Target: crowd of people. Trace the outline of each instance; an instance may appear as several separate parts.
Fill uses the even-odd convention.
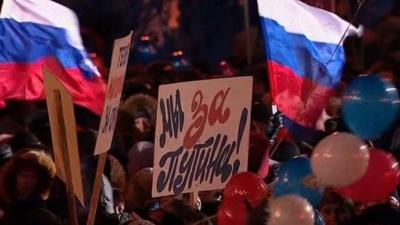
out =
[[[217,224],[215,216],[223,198],[222,190],[200,192],[196,205],[191,204],[189,195],[185,194],[156,198],[151,197],[152,183],[155,125],[158,86],[163,84],[204,79],[250,75],[254,77],[248,171],[257,173],[265,153],[282,124],[281,115],[271,113],[272,101],[269,90],[262,37],[259,29],[256,1],[250,1],[251,22],[250,33],[253,64],[246,64],[244,40],[245,36],[235,24],[242,24],[242,1],[196,1],[182,0],[178,5],[180,26],[168,29],[170,16],[175,15],[163,7],[163,2],[168,2],[168,8],[175,4],[171,1],[140,1],[147,10],[134,9],[137,14],[129,26],[139,31],[135,36],[130,62],[128,66],[113,143],[108,155],[104,173],[95,225],[168,225]],[[53,225],[70,224],[65,184],[56,176],[56,168],[53,158],[50,124],[45,101],[7,101],[7,107],[0,110],[0,225]],[[316,126],[315,137],[305,138],[288,134],[271,157],[271,170],[265,182],[270,184],[280,163],[301,155],[307,157],[321,138],[338,131],[349,131],[340,114],[341,94],[347,83],[360,74],[376,74],[400,87],[400,7],[399,1],[367,1],[358,17],[352,19],[357,7],[357,1],[336,0],[336,13],[347,20],[363,25],[364,35],[347,40],[345,44],[347,61],[342,78],[342,84],[326,108],[321,121]],[[368,204],[358,204],[343,197],[332,190],[326,189],[322,200],[318,207],[327,225],[400,225],[400,208],[399,197],[396,192],[384,202],[372,202]],[[100,118],[85,108],[75,106],[78,142],[85,199],[85,206],[78,204],[78,217],[80,224],[86,224],[97,163],[97,157],[93,155]],[[103,74],[107,75],[109,58],[106,47],[112,43],[101,35],[105,32],[86,22],[96,15],[89,14],[82,28],[82,36],[87,47]],[[400,124],[397,120],[381,138],[371,141],[371,145],[389,151],[400,161]],[[258,208],[249,210],[248,225],[265,224],[268,218],[266,202]],[[138,51],[139,47],[155,50],[156,54]],[[200,18],[210,13],[211,17],[204,21]],[[147,27],[141,27],[140,21],[146,21]],[[178,46],[184,51],[172,53]],[[125,11],[123,1],[117,1]],[[117,13],[109,11],[111,16]]]

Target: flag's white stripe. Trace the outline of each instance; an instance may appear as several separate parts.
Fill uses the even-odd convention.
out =
[[[328,43],[333,44],[338,44],[341,38],[349,24],[349,23],[345,21],[336,15],[327,11],[314,7],[312,7],[298,0],[258,0],[258,4],[260,16],[270,19],[275,21],[285,28],[286,31],[292,33],[305,35],[311,41]],[[348,34],[355,34],[359,31],[351,24]]]

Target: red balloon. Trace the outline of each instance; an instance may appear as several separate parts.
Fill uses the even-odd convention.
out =
[[[217,213],[217,219],[218,225],[246,225],[247,223],[247,211],[243,196],[234,196],[227,199],[224,199]]]
[[[381,202],[387,199],[390,195],[394,193],[396,189],[399,184],[400,172],[398,163],[394,157],[389,153],[379,149],[371,149],[369,163],[366,174],[358,181],[350,186],[342,188],[337,188],[336,191],[343,196],[351,199],[356,202],[363,203],[376,203]]]
[[[241,196],[249,203],[252,208],[255,208],[262,203],[262,202],[268,195],[268,188],[264,181],[256,174],[247,172],[243,172],[233,176],[227,184],[224,190],[224,200],[228,199],[232,197]]]

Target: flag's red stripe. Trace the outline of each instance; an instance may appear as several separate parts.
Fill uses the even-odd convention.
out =
[[[279,110],[292,120],[306,127],[314,127],[316,122],[320,116],[324,107],[326,106],[330,98],[334,92],[333,88],[330,88],[319,85],[296,74],[289,68],[281,65],[273,61],[268,61],[267,64],[269,71],[272,93],[274,92],[273,99]]]
[[[105,96],[106,84],[99,76],[92,80],[87,80],[78,68],[72,68],[64,69],[53,57],[46,57],[32,64],[24,63],[0,63],[0,98],[2,101],[10,99],[19,100],[38,100],[45,99],[45,95],[42,71],[42,67],[45,66],[58,76],[58,78],[64,85],[71,95],[75,104],[86,107],[95,113],[101,116]]]

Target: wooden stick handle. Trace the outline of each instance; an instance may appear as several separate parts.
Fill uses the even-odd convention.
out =
[[[189,201],[190,205],[194,208],[198,207],[197,206],[198,193],[197,191],[195,192],[190,193]]]
[[[68,204],[70,219],[72,225],[78,225],[78,219],[74,192],[73,187],[73,179],[71,171],[71,166],[67,142],[66,138],[61,138],[61,147],[62,149],[65,168],[64,167],[66,179],[66,188],[68,200]],[[61,137],[66,137],[66,133],[65,122],[63,112],[61,96],[61,92],[58,90],[54,90],[54,94],[55,98],[57,115],[59,125],[59,129],[58,131]]]
[[[87,221],[87,225],[94,225],[96,214],[99,196],[101,188],[102,178],[102,176],[104,169],[107,157],[107,152],[103,152],[99,156],[97,167],[95,180],[92,193],[88,218]]]

